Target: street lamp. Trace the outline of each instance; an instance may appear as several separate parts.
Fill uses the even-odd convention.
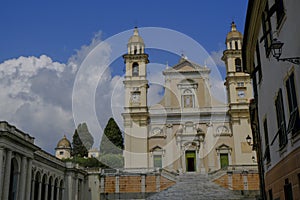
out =
[[[272,41],[272,42],[270,46],[271,52],[273,56],[273,57],[277,59],[277,61],[287,61],[292,63],[295,64],[299,65],[300,63],[300,57],[283,58],[280,58],[280,57],[282,53],[282,47],[284,44],[284,43],[280,41],[276,38],[275,37]]]

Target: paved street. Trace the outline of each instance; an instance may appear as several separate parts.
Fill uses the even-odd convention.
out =
[[[153,200],[170,199],[174,200],[178,200],[187,199],[191,200],[195,199],[200,200],[238,200],[242,199],[253,200],[256,198],[247,198],[240,195],[236,192],[223,188],[212,182],[204,175],[194,174],[189,174],[185,175],[180,175],[178,183],[173,186],[146,199]]]

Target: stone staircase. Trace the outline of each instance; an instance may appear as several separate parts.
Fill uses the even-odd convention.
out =
[[[179,176],[177,183],[173,186],[165,190],[155,194],[146,199],[153,200],[169,199],[172,200],[181,200],[185,199],[194,200],[192,199],[199,200],[239,200],[244,199],[251,200],[255,200],[255,198],[245,197],[239,194],[238,191],[232,191],[224,188],[210,181],[207,175],[195,174],[185,174]]]

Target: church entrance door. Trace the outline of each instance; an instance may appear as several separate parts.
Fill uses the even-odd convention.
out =
[[[186,151],[186,171],[189,172],[193,172],[197,170],[195,170],[196,164],[196,155],[195,151]]]

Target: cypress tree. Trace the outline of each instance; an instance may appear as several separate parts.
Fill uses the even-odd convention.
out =
[[[110,118],[104,130],[104,133],[102,137],[100,148],[100,152],[102,155],[105,154],[122,154],[122,150],[124,149],[124,144],[122,133],[117,124],[113,118]]]
[[[86,157],[88,156],[88,152],[86,148],[83,144],[78,134],[77,130],[75,130],[73,137],[72,145],[73,147],[72,152],[72,156],[77,157]]]

